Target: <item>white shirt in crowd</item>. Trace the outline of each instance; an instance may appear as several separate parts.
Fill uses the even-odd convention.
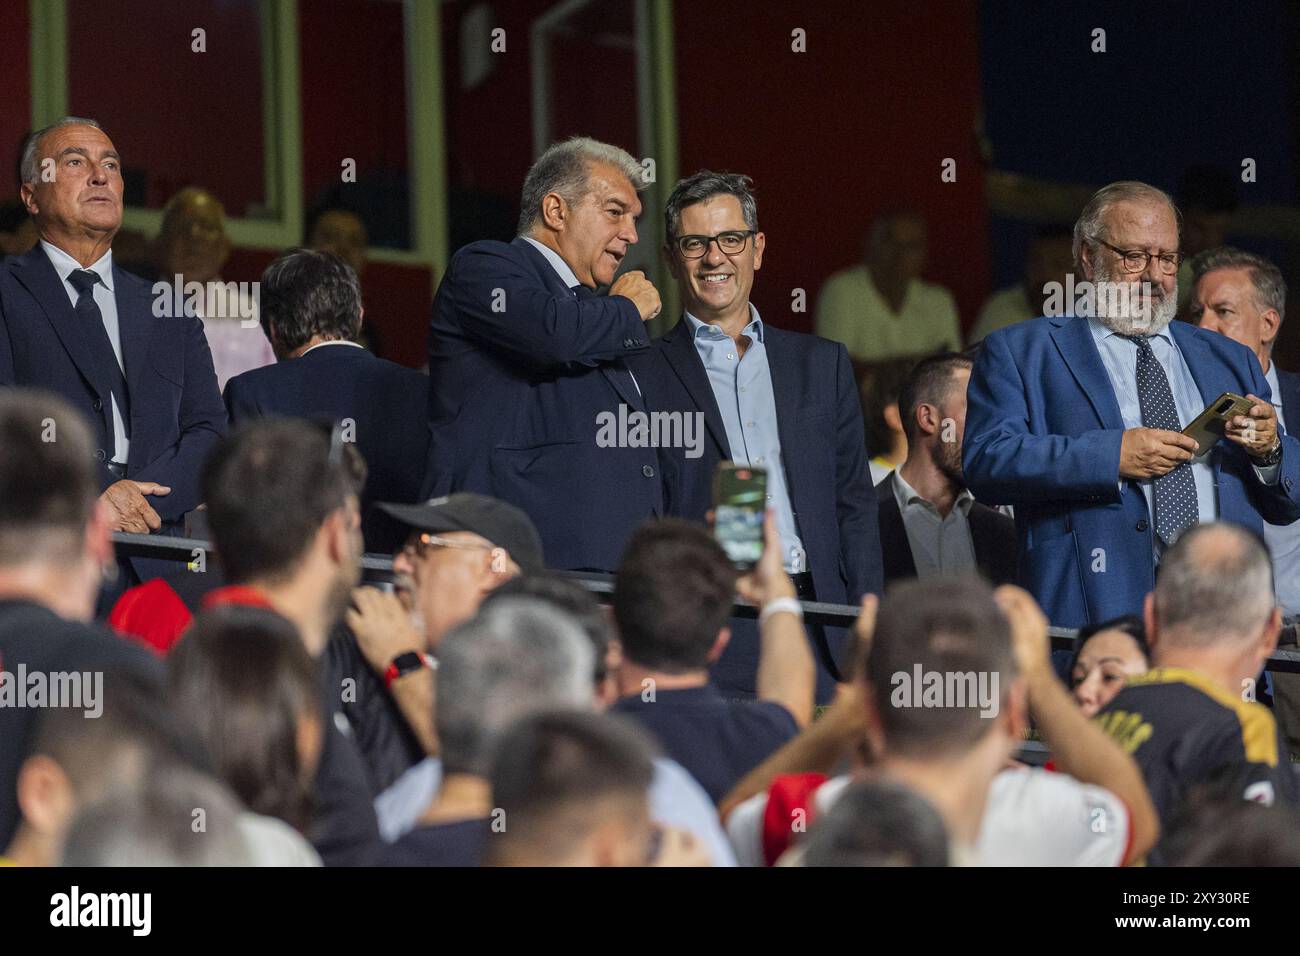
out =
[[[1001,771],[992,781],[978,842],[974,848],[955,846],[949,849],[954,865],[968,862],[984,866],[1120,866],[1129,845],[1129,812],[1121,800],[1105,788],[1084,784],[1067,775],[1034,768],[1018,768]],[[734,808],[725,824],[739,866],[764,866],[763,823],[769,794],[763,791]],[[854,779],[849,774],[827,780],[814,794],[810,829]]]

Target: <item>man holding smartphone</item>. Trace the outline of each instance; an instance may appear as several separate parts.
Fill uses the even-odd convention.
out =
[[[766,470],[766,505],[774,510],[784,566],[795,582],[801,599],[856,605],[865,593],[880,593],[883,579],[875,496],[868,469],[861,410],[849,355],[842,344],[765,325],[750,298],[755,273],[761,268],[767,237],[758,229],[757,204],[747,176],[703,170],[675,185],[666,204],[665,254],[685,309],[679,322],[633,365],[653,409],[703,415],[707,433],[701,454],[691,457],[684,448],[662,448],[660,456],[673,459],[663,470],[668,512],[700,522],[713,506],[713,477],[720,461]],[[744,697],[755,693],[759,642],[752,621],[734,620],[731,641],[712,669],[712,682],[726,693]],[[810,626],[817,665],[817,700],[829,700],[851,637],[845,631]]]
[[[1281,433],[1265,376],[1254,355],[1233,341],[1173,320],[1177,304],[1177,273],[1181,260],[1178,214],[1167,194],[1142,182],[1118,182],[1102,188],[1086,204],[1075,227],[1074,248],[1079,269],[1096,291],[1092,312],[1076,306],[1077,315],[1042,317],[992,333],[985,339],[969,384],[963,465],[970,489],[985,504],[1015,506],[1020,578],[1056,626],[1073,627],[1139,611],[1161,557],[1183,531],[1196,524],[1225,519],[1262,532],[1264,522],[1286,525],[1300,517],[1300,443]],[[1250,409],[1227,420],[1223,438],[1206,454],[1194,458],[1197,443],[1182,430],[1226,391],[1252,399]]]

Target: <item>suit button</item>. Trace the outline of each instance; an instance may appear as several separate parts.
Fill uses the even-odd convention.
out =
[[[96,449],[94,454],[95,460],[104,461],[107,457],[105,451],[102,449]]]
[[[653,478],[655,474],[654,468],[649,464],[643,466],[642,471],[643,475],[648,478]]]
[[[103,404],[101,399],[96,398],[93,403],[92,408],[93,406],[94,411],[98,412],[102,410]]]
[[[1140,519],[1135,525],[1135,530],[1139,532],[1144,532],[1148,530],[1149,526],[1148,520]]]

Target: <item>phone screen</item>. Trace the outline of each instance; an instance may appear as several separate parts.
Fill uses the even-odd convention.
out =
[[[714,535],[736,567],[746,569],[753,567],[761,557],[763,550],[763,521],[766,505],[766,470],[722,462],[715,474],[714,501]]]

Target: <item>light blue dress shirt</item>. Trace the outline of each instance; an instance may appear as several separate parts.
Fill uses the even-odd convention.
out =
[[[806,556],[798,534],[782,459],[775,400],[765,347],[763,325],[756,308],[750,303],[751,318],[743,333],[751,342],[742,357],[731,337],[717,327],[703,322],[686,311],[685,317],[693,329],[693,341],[707,373],[724,424],[733,462],[767,470],[767,502],[775,511],[785,568],[790,574],[807,571]]]
[[[118,364],[125,374],[114,288],[111,249],[87,269],[99,275],[100,280],[93,288],[92,296],[102,315],[104,325]],[[78,293],[68,279],[72,272],[83,269],[79,262],[51,243],[41,239],[41,245],[59,277],[74,308],[78,299]],[[126,428],[115,396],[110,396],[115,438],[113,460],[123,464],[127,463],[129,452],[129,440],[126,436]]]
[[[1264,534],[1273,562],[1276,599],[1286,617],[1300,615],[1300,520],[1289,525],[1264,524]],[[1275,363],[1271,362],[1265,376],[1271,390],[1272,402],[1275,408],[1281,430],[1287,434],[1293,433],[1287,424]],[[1293,419],[1300,423],[1300,409],[1290,409]]]
[[[1088,324],[1113,388],[1125,429],[1143,427],[1136,377],[1137,343],[1107,328],[1098,318],[1089,318]],[[1166,374],[1175,402],[1182,429],[1206,408],[1207,400],[1203,398],[1183,355],[1167,326],[1163,331],[1149,339],[1153,354]],[[1192,468],[1197,494],[1200,523],[1214,522],[1218,516],[1217,490],[1213,468],[1210,463],[1211,451],[1192,460]],[[1136,482],[1146,497],[1154,528],[1154,479],[1143,479]],[[1274,466],[1268,469],[1254,469],[1265,484],[1277,483],[1281,468]],[[1164,550],[1164,544],[1154,532],[1152,536],[1157,560]]]

